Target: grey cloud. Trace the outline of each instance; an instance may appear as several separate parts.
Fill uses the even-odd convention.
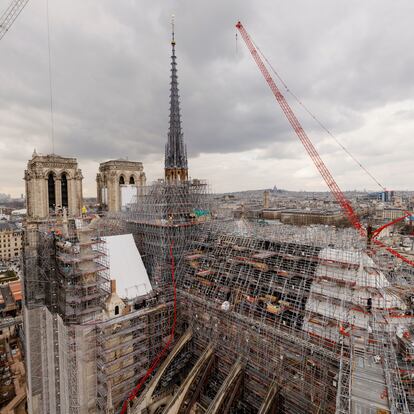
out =
[[[334,2],[328,0],[302,1],[298,0],[284,1],[211,0],[207,1],[178,0],[169,2],[159,0],[148,2],[139,1],[85,0],[78,2],[57,0],[50,3],[56,143],[56,152],[87,162],[125,156],[146,162],[162,161],[168,123],[169,67],[170,62],[169,23],[171,14],[176,13],[177,54],[184,134],[190,156],[194,158],[206,153],[232,153],[261,149],[263,159],[301,159],[303,151],[260,74],[240,37],[236,46],[234,23],[240,19],[289,85],[335,134],[370,164],[370,151],[377,165],[389,145],[385,136],[367,138],[362,149],[354,139],[346,138],[365,126],[367,113],[386,104],[412,99],[414,87],[411,79],[414,55],[411,51],[413,3],[408,0],[400,1],[398,7],[385,0]],[[16,194],[22,191],[21,177],[25,162],[34,147],[45,153],[51,150],[50,139],[47,43],[44,5],[32,0],[0,44],[1,63],[0,72],[0,156],[11,161],[0,166],[0,187],[15,188]],[[340,174],[349,167],[335,145],[331,144],[317,125],[292,102],[306,130],[325,157],[338,157],[335,167]],[[398,159],[405,154],[395,153],[394,172],[398,175]],[[399,115],[400,122],[409,122],[409,116]],[[1,0],[0,9],[6,8],[8,1]]]

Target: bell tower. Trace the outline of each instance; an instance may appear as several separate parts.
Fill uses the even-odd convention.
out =
[[[83,202],[82,197],[82,173],[78,166],[76,159],[63,157],[54,154],[48,155],[41,155],[34,151],[32,158],[28,163],[24,178],[26,189],[26,197],[27,217],[30,219],[45,219],[51,216],[65,208],[69,217],[76,217],[80,216]]]
[[[111,160],[106,162],[101,163],[99,167],[99,172],[96,179],[97,183],[97,200],[99,205],[102,209],[113,213],[127,209],[129,204],[136,202],[136,198],[139,194],[141,188],[147,184],[142,162],[137,162],[125,160]]]

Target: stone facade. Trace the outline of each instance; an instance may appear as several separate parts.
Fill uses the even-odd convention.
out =
[[[59,156],[54,154],[50,155],[40,155],[34,152],[32,158],[28,163],[24,178],[26,182],[26,197],[27,215],[29,219],[45,219],[58,210],[66,208],[68,215],[73,217],[80,216],[83,202],[82,197],[82,173],[78,166],[76,158],[68,158]]]
[[[142,163],[124,160],[111,160],[106,162],[100,163],[99,172],[96,179],[97,183],[97,200],[99,205],[105,210],[112,212],[116,212],[120,211],[125,202],[123,199],[123,190],[130,190],[129,194],[134,193],[138,194],[139,188],[146,185],[146,177],[144,172]]]

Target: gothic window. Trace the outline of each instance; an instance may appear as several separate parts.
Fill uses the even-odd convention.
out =
[[[119,179],[119,183],[120,185],[124,185],[125,184],[125,180],[123,176],[121,175]]]
[[[135,185],[135,180],[133,176],[131,176],[129,180],[129,184],[131,185]]]
[[[50,172],[48,176],[48,203],[49,209],[50,209],[54,210],[55,208],[56,201],[55,190],[55,180],[54,176],[52,172]]]
[[[114,314],[117,315],[119,314],[119,307],[120,306],[116,305],[114,310]]]
[[[67,177],[66,173],[63,173],[61,177],[61,185],[62,203],[62,207],[68,208],[68,184]]]

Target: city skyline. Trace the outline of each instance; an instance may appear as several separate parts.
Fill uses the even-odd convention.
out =
[[[388,189],[410,189],[410,134],[414,133],[412,87],[409,81],[412,57],[405,53],[409,49],[411,4],[404,1],[399,10],[386,2],[349,3],[339,6],[321,0],[311,6],[296,1],[288,5],[266,2],[259,8],[244,2],[202,2],[197,7],[181,2],[172,2],[169,8],[159,1],[147,6],[89,1],[74,6],[63,0],[58,5],[50,4],[53,90],[55,125],[55,152],[63,156],[76,157],[85,177],[84,196],[96,196],[95,178],[100,162],[123,157],[142,162],[149,182],[162,176],[163,147],[168,131],[168,116],[170,16],[176,14],[176,38],[184,137],[188,148],[190,177],[207,178],[216,192],[225,192],[277,186],[294,190],[326,190],[325,186],[275,102],[240,37],[236,46],[234,23],[240,18],[289,86]],[[0,45],[4,59],[0,84],[1,141],[0,192],[18,196],[24,191],[23,170],[34,149],[43,154],[51,153],[47,47],[45,10],[36,3],[30,2]],[[376,189],[374,185],[326,134],[298,108],[293,107],[342,189]],[[5,8],[8,2],[0,1],[0,7]]]

